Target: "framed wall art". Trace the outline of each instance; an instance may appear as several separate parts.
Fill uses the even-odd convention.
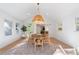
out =
[[[12,22],[6,19],[4,22],[4,30],[5,36],[13,35],[12,34]]]
[[[18,23],[15,24],[16,28],[16,33],[19,34],[20,28],[20,24]]]
[[[76,31],[79,31],[79,17],[76,17],[75,19]]]
[[[62,31],[63,30],[62,25],[63,25],[61,20],[57,20],[57,29],[58,31]]]

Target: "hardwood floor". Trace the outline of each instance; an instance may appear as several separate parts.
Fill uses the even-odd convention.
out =
[[[8,50],[9,49],[10,49],[18,44],[19,44],[25,40],[26,39],[19,38],[19,39],[12,43],[2,48],[0,48],[0,52],[3,52]]]
[[[74,48],[69,45],[61,41],[56,39],[56,38],[51,37],[50,40],[51,38],[51,43],[55,45],[60,45],[64,48]]]
[[[27,39],[23,39],[21,38],[16,41],[6,46],[5,47],[0,49],[0,52],[3,52],[8,50],[9,49],[10,49],[18,44],[19,44],[26,40]],[[51,44],[58,45],[60,45],[64,48],[73,48],[67,44],[60,41],[56,39],[51,37],[50,40],[51,38]]]

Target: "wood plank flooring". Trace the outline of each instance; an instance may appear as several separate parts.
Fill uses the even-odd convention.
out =
[[[51,43],[55,45],[60,45],[64,48],[74,48],[69,45],[61,41],[56,39],[56,38],[51,37],[50,40],[51,38]]]
[[[6,50],[10,49],[18,44],[19,44],[26,40],[27,39],[23,39],[21,38],[16,41],[8,45],[3,48],[0,49],[0,52],[4,51],[8,51]],[[73,48],[67,44],[60,41],[56,39],[51,37],[50,40],[51,38],[51,43],[55,45],[60,45],[64,48]]]

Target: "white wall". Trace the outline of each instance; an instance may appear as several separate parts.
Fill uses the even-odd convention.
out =
[[[79,47],[79,31],[76,31],[76,27],[75,27],[75,18],[77,16],[79,17],[79,4],[53,4],[55,6],[54,8],[56,8],[53,10],[53,7],[51,8],[51,13],[49,14],[49,16],[46,16],[51,18],[48,20],[51,25],[49,26],[49,33],[50,33],[50,36],[54,37],[74,47]],[[62,21],[63,26],[62,27],[64,29],[62,31],[59,31],[57,30],[57,22],[56,21],[59,20]],[[49,11],[50,12],[50,11]],[[53,11],[53,12],[52,12]],[[54,14],[54,15],[53,14]],[[56,16],[55,16],[56,15]],[[51,17],[50,16],[51,16]]]
[[[21,31],[18,35],[16,32],[16,27],[15,26],[16,22],[20,23],[20,28],[23,23],[22,21],[19,21],[11,16],[5,13],[0,11],[0,48],[1,48],[15,41],[16,39],[17,41],[17,37],[18,39],[21,35]],[[5,36],[4,31],[4,20],[6,19],[10,21],[12,21],[12,35],[8,36]]]

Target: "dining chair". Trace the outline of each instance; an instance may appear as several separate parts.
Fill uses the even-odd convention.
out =
[[[41,37],[37,38],[33,41],[36,42],[34,44],[36,50],[37,48],[40,47],[43,49],[43,38]]]

